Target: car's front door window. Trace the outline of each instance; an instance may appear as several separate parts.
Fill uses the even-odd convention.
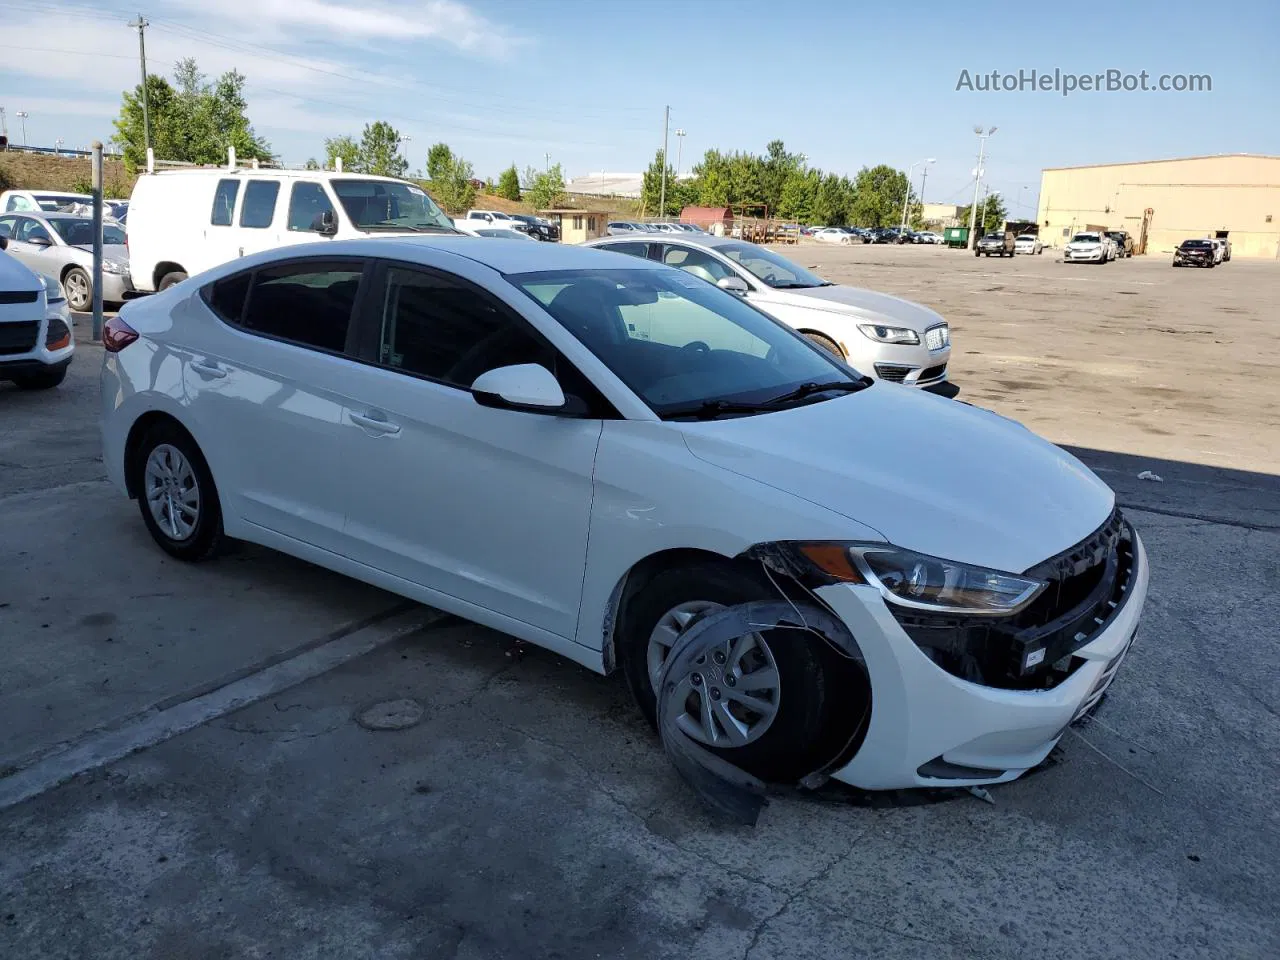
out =
[[[664,244],[662,255],[662,262],[667,265],[676,267],[707,282],[715,283],[724,278],[735,275],[730,269],[714,257],[701,250],[674,244]]]

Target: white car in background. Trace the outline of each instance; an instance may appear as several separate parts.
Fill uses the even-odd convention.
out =
[[[93,198],[89,195],[62,191],[16,190],[0,192],[0,213],[24,212],[28,213],[55,212],[65,211],[78,212],[85,207],[92,209]],[[107,210],[105,215],[110,216],[112,211]]]
[[[856,242],[861,242],[859,238],[850,232],[847,228],[839,227],[826,227],[816,231],[812,235],[815,240],[826,243],[836,243],[844,245],[851,245]]]
[[[1214,264],[1223,263],[1226,251],[1226,242],[1218,238],[1209,238],[1209,241],[1212,246],[1214,254]]]
[[[1063,255],[1063,262],[1089,262],[1101,264],[1108,262],[1111,258],[1110,251],[1110,241],[1103,235],[1096,232],[1081,232],[1074,235],[1064,248]]]
[[[61,286],[56,278],[33,271],[6,253],[7,239],[0,235],[0,381],[11,381],[21,389],[37,390],[53,388],[62,382],[75,350],[71,316]]]
[[[938,313],[919,304],[885,294],[829,282],[764,247],[737,239],[685,234],[678,237],[625,238],[607,237],[589,241],[587,245],[665,263],[739,296],[788,325],[861,372],[878,379],[942,391],[955,390],[945,383],[951,347],[949,325]]]
[[[467,235],[497,239],[507,239],[531,241],[536,242],[535,238],[527,233],[505,225],[504,221],[495,221],[495,225],[491,225],[485,221],[461,218],[456,218],[453,222],[455,229]]]
[[[868,380],[739,298],[674,268],[583,247],[425,236],[344,241],[253,254],[152,297],[132,301],[106,323],[100,394],[104,468],[162,550],[183,561],[210,559],[228,537],[262,544],[539,645],[603,674],[619,668],[647,719],[763,780],[793,784],[817,770],[865,790],[1009,782],[1042,762],[1068,728],[1101,700],[1133,641],[1149,585],[1147,554],[1107,486],[1071,455],[991,411]],[[733,632],[695,659],[686,627],[723,611]],[[773,612],[777,628],[731,620]]]
[[[944,243],[944,238],[940,235],[931,231],[916,232],[914,242],[918,243],[934,245],[939,245]]]
[[[1024,234],[1018,236],[1015,241],[1015,254],[1042,254],[1043,248],[1037,234]]]

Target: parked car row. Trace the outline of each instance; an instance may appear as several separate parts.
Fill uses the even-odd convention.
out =
[[[9,240],[0,234],[0,381],[11,381],[22,389],[49,389],[62,382],[75,348],[70,312],[59,279],[47,273],[34,271],[8,253]]]
[[[512,230],[526,235],[532,239],[547,242],[557,242],[560,238],[560,227],[548,219],[524,214],[511,214],[500,211],[472,209],[468,211],[465,217],[453,221],[454,225],[464,232],[485,236],[490,234],[477,232],[477,224],[484,224],[492,228]]]
[[[1089,262],[1101,264],[1133,256],[1134,246],[1132,238],[1124,231],[1085,231],[1076,233],[1064,247],[1063,262]]]
[[[856,243],[870,243],[893,244],[904,243],[927,244],[942,244],[944,238],[931,231],[921,231],[903,230],[898,227],[870,228],[843,226],[837,227],[809,227],[801,228],[801,234],[822,242],[837,243],[845,245]]]

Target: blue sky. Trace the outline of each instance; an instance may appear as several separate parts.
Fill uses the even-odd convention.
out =
[[[356,6],[332,0],[144,0],[150,67],[167,74],[177,58],[193,55],[208,74],[235,67],[247,76],[251,120],[287,163],[322,154],[323,137],[359,130],[367,120],[388,119],[410,138],[405,153],[421,168],[428,145],[442,139],[473,162],[479,176],[496,175],[506,164],[542,165],[548,152],[570,177],[598,170],[640,170],[662,139],[662,106],[672,106],[671,127],[684,129],[683,164],[686,169],[707,148],[759,150],[776,137],[823,169],[852,173],[865,164],[907,165],[932,156],[926,200],[968,202],[977,145],[973,125],[997,126],[985,167],[993,189],[1004,191],[1014,213],[1032,210],[1042,167],[1227,152],[1279,153],[1280,5],[1273,2],[980,5],[922,0],[906,5],[787,0],[381,0]],[[13,141],[22,138],[17,111],[28,112],[27,137],[34,144],[78,146],[109,137],[121,90],[137,82],[136,33],[123,25],[138,9],[113,0],[0,0],[0,95]],[[972,74],[1056,69],[1074,73],[1210,74],[1212,93],[957,92],[962,69]]]

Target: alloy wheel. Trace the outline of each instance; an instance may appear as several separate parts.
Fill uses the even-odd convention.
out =
[[[150,452],[144,470],[144,492],[148,508],[159,529],[173,541],[183,541],[192,537],[200,517],[200,489],[194,471],[189,461],[178,448],[170,444],[159,444]]]

